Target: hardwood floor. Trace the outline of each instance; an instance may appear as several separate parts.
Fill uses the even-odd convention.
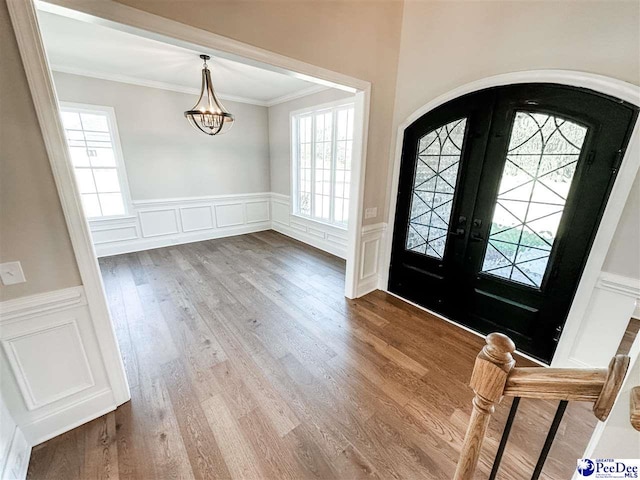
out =
[[[236,478],[253,479],[452,478],[471,408],[472,394],[467,384],[476,354],[483,346],[483,340],[378,290],[354,302],[343,298],[344,262],[271,231],[105,258],[99,261],[132,392],[132,400],[115,411],[34,448],[28,474],[29,479],[147,479],[158,478],[191,479]],[[555,410],[554,402],[522,400],[498,479],[529,479]],[[596,422],[587,404],[571,403],[542,474],[545,479],[569,479]],[[511,402],[507,399],[495,411],[477,477],[486,479]]]

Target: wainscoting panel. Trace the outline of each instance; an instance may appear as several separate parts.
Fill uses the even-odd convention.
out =
[[[359,271],[357,294],[361,296],[379,288],[381,273],[381,254],[386,228],[386,223],[363,226],[362,235],[358,273]]]
[[[100,351],[82,286],[72,288],[25,297],[0,303],[0,341],[3,359],[0,363],[0,377],[3,399],[29,446],[37,444],[116,408],[116,403],[106,373],[106,367]]]
[[[290,220],[289,220],[290,212],[289,197],[273,194],[271,206],[272,214],[272,218],[274,223],[278,223],[284,225],[288,225]]]
[[[95,245],[105,244],[115,242],[120,242],[139,238],[137,226],[135,225],[129,225],[127,226],[118,226],[92,230],[92,237]]]
[[[218,228],[220,228],[243,225],[245,222],[243,203],[232,203],[234,204],[215,205],[216,217],[216,223]]]
[[[192,206],[180,207],[179,209],[183,232],[190,232],[210,229],[214,228],[215,224],[213,210],[210,204],[203,206]]]
[[[133,202],[133,215],[115,219],[101,219],[89,220],[96,252],[99,257],[163,247],[180,244],[266,230],[271,228],[270,201],[270,193],[249,194],[148,200]]]
[[[342,228],[291,214],[290,200],[288,196],[274,193],[271,193],[272,229],[286,235],[344,259],[346,258],[347,238],[347,230]]]
[[[161,210],[151,210],[138,212],[139,217],[142,230],[142,237],[150,237],[175,234],[179,232],[178,219],[177,214],[175,209],[163,209]]]
[[[602,367],[607,365],[614,354],[623,337],[630,319],[635,313],[636,305],[640,305],[640,284],[638,280],[609,273],[603,271],[599,278],[590,301],[586,316],[582,320],[578,334],[575,339],[566,365],[557,365],[572,367]]]
[[[264,222],[269,221],[269,201],[253,201],[251,202],[246,202],[246,222],[251,223]]]
[[[75,318],[71,317],[61,323],[3,338],[2,344],[28,410],[32,410],[91,387],[95,384],[89,363]],[[42,365],[42,358],[33,353],[46,351],[49,357],[56,359],[55,370],[48,365]]]

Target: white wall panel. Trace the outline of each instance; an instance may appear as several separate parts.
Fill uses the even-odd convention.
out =
[[[346,258],[347,236],[347,230],[343,228],[316,221],[312,219],[296,215],[290,214],[291,210],[288,196],[274,193],[271,193],[271,207],[272,217],[271,228],[274,230],[317,248],[342,258]]]
[[[271,228],[270,213],[271,193],[224,195],[201,197],[176,198],[133,201],[132,216],[113,219],[96,219],[90,220],[93,241],[98,257],[144,250],[265,230]]]
[[[379,238],[373,238],[373,239],[362,241],[362,255],[360,277],[361,280],[368,278],[378,273],[378,263],[380,240]]]
[[[258,202],[246,202],[246,223],[252,223],[269,221],[269,201],[260,201]]]
[[[101,228],[101,229],[92,230],[92,237],[95,245],[107,243],[125,241],[130,240],[134,240],[138,238],[138,232],[135,225],[128,226],[118,226]]]
[[[0,303],[0,343],[2,347],[2,360],[0,364],[0,383],[3,399],[29,445],[37,444],[116,408],[117,403],[107,376],[108,367],[100,351],[83,287],[72,288],[25,297]]]
[[[189,232],[210,229],[215,227],[213,215],[213,211],[210,205],[203,206],[194,206],[182,207],[179,209],[181,218],[183,232]]]
[[[325,239],[327,234],[323,230],[312,227],[307,227],[307,230],[309,234],[319,238]]]
[[[245,223],[243,203],[235,203],[233,204],[215,205],[216,217],[216,223],[218,228],[228,227],[241,225]]]
[[[608,273],[602,272],[594,290],[587,309],[587,314],[582,318],[578,335],[574,338],[569,357],[561,367],[591,367],[598,368],[607,366],[611,358],[615,354],[627,328],[630,319],[634,312],[636,305],[640,300],[640,282],[634,279]]]
[[[361,296],[379,288],[385,288],[381,285],[384,272],[381,271],[382,260],[381,256],[382,252],[381,246],[386,233],[386,223],[363,226],[360,252],[357,294]]]
[[[4,338],[2,343],[14,376],[17,381],[27,408],[33,410],[91,387],[95,384],[87,357],[75,318],[71,317],[62,323]]]
[[[142,229],[142,237],[148,237],[175,234],[179,232],[178,219],[175,209],[165,209],[163,210],[152,210],[139,212],[139,216]]]
[[[290,210],[288,202],[286,203],[279,201],[274,200],[272,203],[272,213],[273,221],[276,222],[287,225],[289,224],[289,220]]]

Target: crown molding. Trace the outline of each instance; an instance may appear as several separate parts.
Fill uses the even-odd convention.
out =
[[[51,64],[51,70],[56,72],[81,76],[145,87],[154,88],[188,94],[193,95],[199,95],[201,89],[188,87],[167,82],[154,81],[126,75],[100,72],[96,72],[88,69]],[[330,88],[322,85],[315,85],[308,88],[278,97],[268,101],[261,100],[217,92],[216,93],[220,99],[239,103],[249,104],[258,106],[269,107],[310,95],[329,89]]]
[[[270,107],[293,100],[314,94],[324,91],[330,88],[323,85],[315,85],[299,91],[284,95],[273,99],[266,102],[266,106]]]
[[[167,82],[163,82],[151,80],[143,79],[127,75],[97,72],[82,68],[70,67],[52,64],[51,67],[52,71],[56,72],[76,75],[134,85],[165,90],[194,95],[199,95],[201,89],[187,87]],[[221,99],[236,102],[261,106],[267,106],[267,102],[255,99],[216,92],[217,96]]]

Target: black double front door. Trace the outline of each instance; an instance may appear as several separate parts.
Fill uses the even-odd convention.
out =
[[[638,112],[635,107],[588,90],[549,84],[524,84],[484,90],[452,100],[423,116],[405,130],[400,173],[389,284],[390,291],[484,334],[499,330],[514,339],[519,350],[550,363]]]

